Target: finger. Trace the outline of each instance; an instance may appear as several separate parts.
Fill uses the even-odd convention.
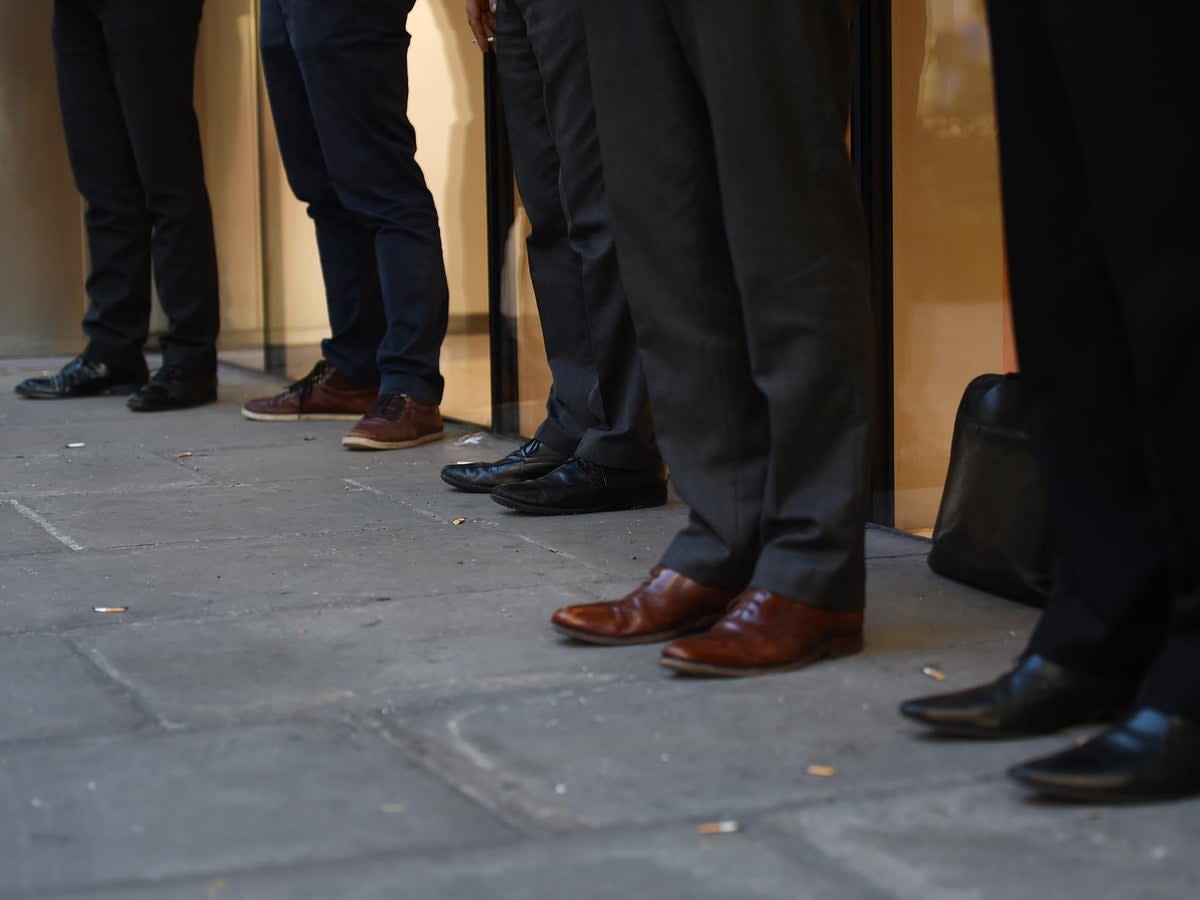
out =
[[[485,53],[491,48],[488,39],[490,36],[485,30],[482,22],[479,17],[468,17],[468,23],[471,30],[474,35],[474,41],[479,47],[481,51]]]
[[[496,34],[496,14],[489,10],[484,13],[482,19],[482,26],[487,36],[487,38],[494,41]]]

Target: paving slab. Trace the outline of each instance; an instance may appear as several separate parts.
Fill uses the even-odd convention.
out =
[[[673,493],[667,506],[647,510],[615,512],[583,516],[549,517],[524,515],[499,507],[484,495],[463,494],[443,486],[433,473],[372,471],[356,480],[403,504],[438,517],[469,516],[488,526],[521,535],[542,544],[559,548],[584,565],[629,579],[635,584],[656,564],[677,533],[686,525],[687,508]],[[867,534],[868,558],[923,557],[928,554],[928,543],[919,539],[902,536],[885,529],[870,529]]]
[[[56,371],[66,362],[66,358],[7,361],[0,370],[0,426],[19,422],[23,428],[45,428],[68,438],[77,429],[104,431],[105,423],[124,423],[128,430],[152,432],[162,429],[183,428],[212,416],[235,415],[245,397],[262,393],[272,393],[283,383],[280,379],[231,366],[220,365],[220,403],[187,411],[145,415],[134,414],[125,407],[126,398],[119,396],[53,400],[28,400],[12,392],[12,387],[25,378]],[[159,363],[158,357],[151,357],[148,362],[153,370]],[[9,439],[20,438],[10,434]]]
[[[83,546],[94,550],[172,543],[241,540],[288,534],[310,534],[320,530],[418,524],[403,521],[414,514],[402,513],[376,495],[336,483],[333,490],[313,480],[255,485],[250,484],[212,487],[198,486],[156,494],[152,500],[140,495],[120,493],[85,499],[75,495],[25,498],[25,504]]]
[[[430,746],[431,765],[441,765],[552,826],[600,827],[692,817],[731,818],[785,804],[821,804],[885,787],[993,777],[1013,760],[1011,746],[923,740],[895,716],[896,705],[911,694],[911,687],[860,660],[826,664],[802,673],[750,682],[698,682],[669,677],[566,689],[497,701],[471,702],[432,714],[417,724]],[[1059,738],[1025,743],[1024,753],[1060,747]],[[809,774],[809,766],[834,767],[833,779]]]
[[[546,621],[556,605],[620,596],[642,577],[684,521],[684,507],[563,519],[520,516],[441,484],[436,473],[447,462],[500,458],[517,443],[450,422],[447,441],[396,454],[349,454],[339,446],[343,423],[256,424],[238,417],[240,399],[277,390],[278,380],[222,369],[222,403],[180,414],[133,416],[118,398],[37,404],[0,392],[0,892],[0,898],[462,898],[846,898],[1189,897],[1200,893],[1188,842],[1200,832],[1197,803],[1113,812],[1028,804],[1002,774],[1010,763],[1076,737],[984,745],[930,739],[895,715],[900,700],[990,679],[1020,651],[1037,613],[937,577],[924,564],[929,542],[870,527],[867,648],[863,655],[780,677],[733,682],[680,679],[657,665],[658,647],[588,648],[556,637]],[[737,819],[737,833],[701,838],[697,822]],[[0,380],[61,361],[0,362]],[[125,615],[97,615],[93,605],[129,605]]]
[[[488,589],[500,590],[528,585],[591,584],[600,576],[580,568],[570,560],[507,534],[424,522],[402,531],[386,525],[366,528],[355,521],[354,526],[322,533],[230,541],[186,542],[111,551],[93,550],[71,552],[30,523],[29,550],[38,547],[39,554],[0,559],[0,633],[87,628],[98,624],[93,605],[128,605],[129,612],[119,620],[103,620],[108,627],[123,627],[134,622],[165,620],[195,621],[285,610],[373,604],[377,598],[445,597]]]
[[[134,728],[146,722],[146,717],[134,707],[129,696],[63,639],[50,636],[0,637],[0,654],[5,672],[20,676],[0,678],[0,745],[91,733],[117,732]]]
[[[185,488],[202,484],[205,479],[166,454],[115,452],[101,447],[92,446],[75,449],[62,447],[53,451],[16,457],[0,458],[0,497],[31,498],[54,495],[89,493],[135,493]]]
[[[59,553],[68,549],[64,544],[52,535],[32,517],[32,513],[28,508],[13,502],[0,499],[0,560],[9,557],[19,557],[32,554]],[[0,562],[0,596],[3,596],[3,564]]]
[[[1000,783],[961,785],[835,803],[776,814],[765,821],[791,835],[795,841],[821,851],[832,862],[854,871],[877,890],[899,900],[1025,900],[1033,896],[1114,900],[1183,900],[1200,895],[1200,861],[1193,849],[1200,826],[1200,807],[1194,804],[1099,809],[1028,801],[1016,787]],[[1005,747],[1011,761],[1016,762],[1029,748],[1019,744]]]
[[[959,584],[937,575],[928,568],[921,557],[882,558],[872,562],[868,571],[867,634],[873,653],[923,653],[937,655],[938,648],[948,648],[983,640],[1010,638],[1022,641],[1037,620],[1037,611]]]
[[[235,873],[162,885],[124,886],[118,890],[55,896],[62,900],[165,900],[212,897],[221,900],[387,900],[537,900],[557,898],[576,900],[728,900],[873,900],[887,895],[873,893],[869,885],[775,851],[760,841],[740,835],[700,837],[692,826],[650,831],[638,829],[443,856],[384,860],[364,859],[320,867],[302,866],[286,871]]]
[[[358,854],[496,845],[513,841],[519,833],[450,787],[430,777],[379,736],[334,722],[311,722],[238,729],[90,739],[44,747],[9,749],[0,768],[0,898],[67,888],[91,895],[105,885],[322,861]]]
[[[467,459],[499,459],[519,446],[519,441],[490,435],[482,437],[475,426],[448,420],[445,427],[446,440],[425,445],[416,453],[380,453],[347,451],[340,442],[350,422],[299,422],[263,423],[244,420],[240,416],[223,424],[221,431],[239,437],[241,446],[218,443],[198,446],[188,464],[215,479],[266,482],[311,477],[327,478],[336,475],[358,476],[372,474],[409,479],[451,495],[458,494],[437,477],[442,466]],[[459,447],[457,440],[479,437],[479,443]],[[269,445],[272,452],[262,452]]]
[[[141,623],[72,633],[79,650],[140,696],[146,705],[171,722],[191,724],[240,720],[249,717],[278,717],[323,706],[378,707],[458,691],[616,679],[634,672],[658,676],[654,652],[645,648],[626,648],[603,654],[583,653],[547,628],[548,617],[556,606],[595,598],[579,586],[542,586],[535,590],[524,588],[439,596],[414,596],[349,608],[309,609],[212,621]]]
[[[25,377],[41,375],[46,369],[37,369],[6,376],[0,373],[0,425],[10,425],[19,422],[23,429],[30,429],[32,434],[45,434],[56,435],[64,441],[74,440],[80,429],[102,429],[108,423],[129,421],[132,414],[125,405],[127,397],[111,396],[57,400],[29,400],[11,392],[11,386]],[[11,451],[12,441],[20,441],[15,446],[26,446],[20,435],[9,434],[2,451],[7,456]]]

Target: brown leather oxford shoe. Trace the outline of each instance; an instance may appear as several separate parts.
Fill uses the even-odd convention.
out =
[[[739,595],[727,614],[706,633],[676,641],[663,648],[661,662],[664,666],[689,675],[736,677],[763,675],[802,668],[819,661],[858,653],[863,647],[863,613],[830,611],[805,605],[766,591],[748,589]]]
[[[706,586],[668,568],[657,566],[640,586],[621,600],[566,607],[558,610],[552,617],[553,626],[560,633],[577,640],[598,645],[617,646],[659,642],[702,631],[720,619],[738,594],[736,590]]]

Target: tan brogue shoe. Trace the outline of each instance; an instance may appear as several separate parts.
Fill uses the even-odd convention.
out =
[[[819,661],[858,653],[863,647],[863,613],[830,611],[805,605],[766,591],[749,589],[738,596],[728,613],[706,633],[676,641],[663,648],[661,664],[689,675],[738,677],[761,675],[798,669]]]
[[[566,607],[558,610],[552,617],[554,629],[567,636],[591,644],[615,646],[661,642],[702,631],[721,618],[739,592],[731,589],[706,586],[670,569],[658,566],[640,586],[621,600]]]

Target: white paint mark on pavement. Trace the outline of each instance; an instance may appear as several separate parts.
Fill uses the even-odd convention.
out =
[[[413,511],[427,518],[437,521],[443,521],[442,517],[432,512],[405,501],[401,498],[390,495],[384,492],[351,478],[345,478],[344,482],[358,490],[368,492],[400,504]]]
[[[16,500],[8,499],[0,502],[8,503],[20,514],[40,527],[55,539],[74,551],[81,551],[87,549],[55,526],[55,525],[33,510]]]

